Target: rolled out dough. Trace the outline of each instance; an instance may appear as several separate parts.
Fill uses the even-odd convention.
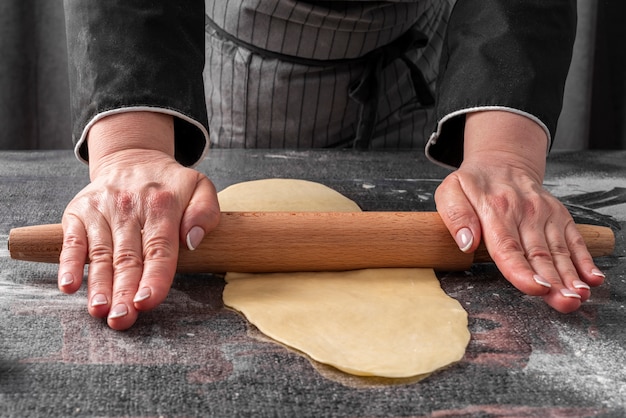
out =
[[[227,273],[223,298],[225,305],[240,312],[263,333],[277,341],[303,352],[315,360],[351,374],[395,378],[403,378],[427,374],[460,360],[471,337],[467,328],[467,315],[459,303],[444,293],[432,269],[372,269],[345,272],[254,274]],[[218,194],[221,209],[225,211],[353,211],[360,210],[355,203],[335,191],[320,184],[298,180],[269,179],[243,183],[228,188]]]

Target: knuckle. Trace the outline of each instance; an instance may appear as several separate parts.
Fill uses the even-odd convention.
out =
[[[447,208],[445,213],[449,220],[454,224],[461,224],[465,225],[468,221],[470,217],[467,211],[463,208],[459,206],[453,206]]]
[[[67,240],[64,238],[62,249],[59,258],[59,262],[62,264],[76,264],[74,263],[83,264],[86,262],[87,252],[87,244],[81,239],[74,240],[70,239]]]
[[[72,249],[81,249],[86,248],[88,244],[85,238],[79,234],[66,232],[63,236],[63,250]]]
[[[115,271],[123,270],[127,270],[140,269],[143,267],[143,260],[141,256],[134,252],[130,251],[120,251],[115,256],[113,260],[113,266]]]
[[[578,234],[578,235],[571,239],[571,246],[574,248],[587,248],[587,245],[582,235]]]
[[[463,226],[469,226],[475,224],[475,214],[472,209],[458,204],[453,205],[445,206],[438,205],[437,209],[444,219],[448,225],[459,228]],[[215,215],[218,220],[217,216],[219,215]]]
[[[499,237],[495,243],[496,253],[496,257],[504,261],[518,257],[520,254],[524,254],[524,252],[519,241],[512,236],[507,235],[505,236]]]
[[[525,218],[534,219],[543,212],[540,208],[541,206],[537,200],[533,199],[525,199],[521,204],[521,213]]]
[[[501,251],[514,252],[518,252],[518,253],[522,252],[521,244],[515,239],[511,237],[507,237],[500,240],[500,241],[497,246]]]
[[[134,210],[135,204],[135,199],[132,193],[128,192],[119,192],[115,197],[115,206],[116,210],[120,213],[130,213]]]
[[[94,208],[97,210],[102,211],[106,201],[106,196],[98,193],[90,193],[85,196],[84,201],[84,205],[88,208]]]
[[[176,204],[176,195],[172,192],[168,190],[156,189],[151,193],[147,199],[147,204],[149,209],[154,212],[160,213],[168,211]]]
[[[509,213],[512,207],[512,201],[508,194],[509,193],[500,193],[492,195],[487,199],[489,200],[488,205],[497,213]]]
[[[90,247],[89,252],[89,257],[92,263],[102,263],[111,264],[113,260],[113,252],[111,247],[105,244],[95,244]]]
[[[565,227],[566,233],[566,238],[570,247],[576,251],[582,250],[583,249],[587,250],[587,244],[581,233],[579,232],[573,219],[572,220],[570,216],[570,219]]]
[[[115,301],[120,301],[125,300],[131,298],[134,294],[133,288],[129,285],[125,285],[115,289],[112,293],[112,300]]]
[[[115,213],[115,216],[120,226],[124,225],[135,217],[135,213],[137,205],[136,197],[130,192],[119,192],[113,197],[113,201]]]
[[[505,188],[505,189],[493,194],[488,197],[488,205],[497,213],[504,213],[502,214],[517,212],[524,217],[534,219],[539,215],[545,215],[545,210],[547,206],[543,202],[541,197],[537,195],[527,195],[521,196],[516,190],[509,188]]]
[[[149,261],[169,259],[175,256],[175,250],[170,240],[165,237],[155,237],[150,239],[145,243],[144,248],[144,260]]]
[[[551,243],[550,246],[550,253],[554,256],[562,256],[570,258],[571,254],[567,245],[563,242],[559,242],[557,243]]]
[[[534,246],[526,249],[526,258],[530,261],[545,261],[552,262],[552,258],[553,254],[547,247],[543,246]]]

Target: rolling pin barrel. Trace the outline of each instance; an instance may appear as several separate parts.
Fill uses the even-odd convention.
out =
[[[448,271],[468,269],[472,263],[492,261],[483,245],[473,254],[466,254],[460,251],[439,216],[436,212],[370,212],[336,213],[244,212],[223,212],[217,228],[209,233],[197,249],[192,252],[182,247],[179,252],[178,271],[182,273],[219,273],[228,271],[247,272],[332,271],[379,268],[420,267]],[[60,224],[17,228],[10,231],[9,250],[12,258],[29,261],[58,263],[64,237]],[[577,225],[593,257],[609,255],[613,252],[615,239],[610,228],[586,225]]]

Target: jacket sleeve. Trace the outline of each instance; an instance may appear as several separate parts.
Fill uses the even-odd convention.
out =
[[[434,161],[450,167],[458,167],[463,159],[463,134],[466,114],[473,111],[495,109],[506,110],[524,115],[536,121],[545,130],[550,144],[555,132],[558,119],[562,107],[564,87],[571,59],[576,27],[576,0],[458,0],[451,14],[441,59],[436,104],[437,128],[426,145],[426,154]]]
[[[153,111],[166,113],[175,116],[175,147],[177,160],[183,165],[193,165],[201,159],[208,147],[207,118],[203,84],[204,50],[204,1],[193,0],[64,0],[68,48],[72,122],[72,136],[78,159],[89,161],[86,139],[89,128],[98,120],[110,114],[128,111]]]

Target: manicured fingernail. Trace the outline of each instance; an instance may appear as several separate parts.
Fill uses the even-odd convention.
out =
[[[72,274],[70,273],[64,273],[61,278],[60,283],[61,286],[64,287],[69,285],[73,283],[74,282],[74,278]]]
[[[606,277],[604,273],[601,271],[597,269],[593,269],[591,273],[595,276],[604,278]]]
[[[581,296],[577,293],[571,290],[565,288],[560,290],[561,294],[566,297],[570,298],[574,298],[581,299]]]
[[[151,289],[149,288],[143,288],[138,291],[133,300],[135,303],[148,299],[151,295]]]
[[[457,233],[455,239],[457,244],[461,251],[465,252],[469,250],[473,243],[473,234],[469,228],[461,228]]]
[[[123,304],[119,304],[114,307],[111,310],[108,316],[109,319],[114,319],[122,317],[127,315],[128,311],[127,307]]]
[[[92,299],[91,304],[92,307],[95,307],[105,305],[108,303],[107,299],[104,295],[100,294],[96,294]]]
[[[205,235],[205,231],[199,226],[194,226],[188,233],[186,239],[186,243],[189,250],[195,250],[200,244]]]
[[[546,288],[550,288],[552,287],[551,283],[542,277],[536,274],[533,276],[533,280],[540,285],[546,287]]]
[[[575,280],[572,284],[576,289],[583,289],[590,290],[590,286],[585,283],[584,282],[579,280]]]

